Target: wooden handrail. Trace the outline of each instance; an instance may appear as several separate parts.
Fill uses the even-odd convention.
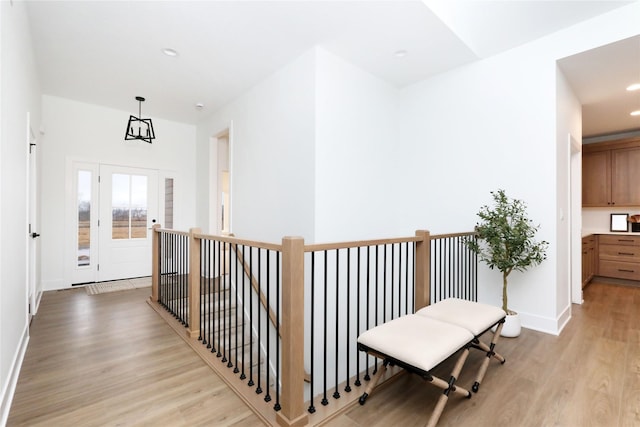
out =
[[[305,245],[304,250],[306,252],[322,251],[338,249],[342,249],[358,247],[372,246],[408,242],[417,242],[421,241],[421,236],[416,236],[414,237],[410,237],[392,238],[382,239],[366,240],[346,242],[325,243]]]

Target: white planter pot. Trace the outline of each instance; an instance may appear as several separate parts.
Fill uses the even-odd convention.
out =
[[[520,335],[521,331],[521,323],[518,313],[514,314],[508,314],[505,319],[505,322],[501,331],[501,336],[506,337],[516,337]]]

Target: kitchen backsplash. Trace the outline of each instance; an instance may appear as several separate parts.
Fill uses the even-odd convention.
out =
[[[628,207],[624,208],[582,208],[582,230],[588,230],[594,232],[608,232],[610,229],[610,218],[612,213],[618,214],[620,213],[632,215],[640,215],[640,207],[633,207],[631,208]],[[628,229],[631,233],[631,224]]]

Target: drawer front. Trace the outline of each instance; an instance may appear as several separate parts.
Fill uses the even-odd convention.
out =
[[[640,280],[640,264],[603,260],[599,260],[599,275],[602,276],[633,280]]]
[[[611,235],[599,235],[599,245],[615,245],[636,246],[640,246],[640,236],[633,236]]]
[[[640,263],[640,246],[609,245],[600,245],[599,250],[599,258],[602,259],[626,262],[633,262]]]
[[[595,247],[595,236],[588,236],[582,238],[582,245],[583,249],[586,248],[591,248]]]

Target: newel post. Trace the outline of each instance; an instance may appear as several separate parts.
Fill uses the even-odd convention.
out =
[[[188,296],[188,303],[189,307],[187,335],[191,338],[197,338],[200,333],[200,288],[201,266],[201,239],[194,236],[202,232],[200,228],[191,228],[189,231],[189,270],[188,281],[189,285]]]
[[[282,369],[281,376],[281,409],[276,416],[278,424],[284,426],[299,426],[308,424],[308,415],[304,407],[304,352],[303,348],[304,338],[304,240],[299,237],[283,237],[282,242],[282,303],[281,326]]]
[[[159,230],[161,226],[158,224],[154,224],[152,227],[152,281],[151,302],[158,302],[159,298],[160,270],[160,256],[161,252],[160,248],[161,242]]]
[[[430,300],[430,253],[431,243],[430,232],[425,230],[417,230],[415,236],[423,238],[416,243],[415,258],[415,309],[416,311],[428,305]]]

